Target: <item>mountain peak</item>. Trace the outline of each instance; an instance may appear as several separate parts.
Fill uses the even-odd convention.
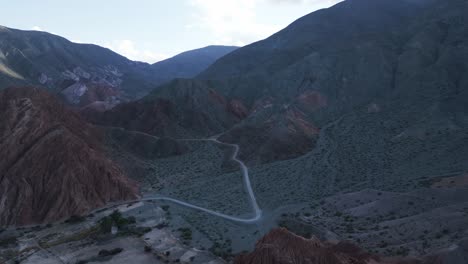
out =
[[[0,32],[5,31],[10,31],[10,29],[1,25],[0,26]]]

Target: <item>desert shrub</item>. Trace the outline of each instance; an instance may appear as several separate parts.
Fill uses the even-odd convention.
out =
[[[167,222],[161,222],[163,223],[159,223],[159,224],[155,226],[155,228],[160,229],[170,226],[169,225]]]
[[[111,256],[116,255],[122,252],[124,250],[121,248],[115,248],[111,250],[103,250],[99,251],[98,256],[103,257]]]
[[[403,256],[408,256],[408,255],[410,251],[408,248],[402,246],[400,247],[396,250],[396,255]]]
[[[181,235],[182,239],[187,240],[192,240],[192,230],[189,228],[181,228],[177,229],[181,232]]]
[[[145,245],[144,250],[144,251],[148,253],[152,251],[152,250],[151,246],[147,245]]]
[[[110,217],[118,228],[122,228],[127,225],[130,224],[130,220],[122,216],[121,212],[117,210],[115,210],[110,216]]]
[[[103,217],[99,222],[99,224],[101,232],[106,233],[110,233],[113,225],[113,221],[112,218],[108,217]]]
[[[11,237],[7,237],[0,240],[0,248],[6,247],[10,245],[16,245],[17,243],[17,238],[13,236]]]
[[[129,224],[135,224],[136,222],[136,218],[133,216],[131,216],[127,218]]]
[[[123,229],[129,225],[132,224],[136,223],[136,218],[132,216],[131,216],[127,218],[123,217],[121,213],[117,210],[115,210],[109,216],[102,218],[99,222],[100,228],[103,233],[110,233],[113,225],[117,226],[119,229]]]

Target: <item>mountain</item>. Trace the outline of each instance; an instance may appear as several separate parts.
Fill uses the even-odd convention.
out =
[[[53,92],[61,94],[70,104],[85,105],[96,100],[124,100],[143,96],[146,91],[155,87],[154,83],[156,79],[151,72],[148,64],[131,61],[107,49],[94,45],[73,43],[64,38],[44,32],[34,31],[25,31],[1,27],[0,32],[0,42],[1,88],[10,85],[26,84],[40,85],[49,89]]]
[[[173,57],[156,63],[151,66],[153,71],[163,78],[164,78],[168,81],[178,78],[193,78],[206,69],[217,60],[222,57],[239,48],[238,47],[232,46],[210,46],[181,53]]]
[[[148,240],[164,243],[166,247],[144,247],[146,241],[139,241],[139,249],[131,252],[154,251],[150,256],[179,258],[181,253],[169,240],[160,240],[161,228],[168,226],[185,243],[206,249],[230,261],[233,254],[252,250],[256,241],[274,228],[281,226],[307,237],[317,236],[321,239],[305,239],[282,230],[273,232],[260,240],[253,252],[237,258],[238,263],[261,263],[304,262],[314,258],[331,263],[393,262],[376,256],[435,256],[443,258],[442,263],[465,263],[468,234],[468,187],[467,182],[468,158],[468,2],[463,0],[348,0],[329,8],[309,14],[269,38],[234,51],[219,59],[205,71],[194,78],[171,80],[139,99],[100,113],[87,109],[79,112],[93,123],[104,126],[106,151],[126,174],[139,181],[145,196],[167,199],[167,203],[140,203],[121,207],[126,214],[138,217],[141,225],[157,227]],[[71,169],[78,162],[68,162],[81,155],[66,156],[60,149],[55,150]],[[9,127],[24,126],[14,120],[30,116],[9,114],[16,118],[4,117]],[[4,142],[17,142],[18,146],[3,148],[7,157],[22,145],[19,138]],[[81,168],[102,160],[92,157],[79,159]],[[78,137],[88,130],[81,120],[80,125],[70,131]],[[262,213],[260,218],[251,220],[256,203]],[[167,215],[167,220],[156,222],[153,216],[159,212]],[[127,249],[131,242],[112,244]],[[203,264],[198,258],[192,259],[195,253],[183,257]],[[332,243],[348,240],[362,247],[364,251],[346,242]],[[43,154],[38,156],[39,164],[50,164],[42,160]],[[83,153],[95,145],[86,144]],[[27,120],[49,120],[54,118],[35,118]],[[24,131],[37,125],[26,125]]]
[[[111,108],[121,102],[141,98],[159,85],[179,77],[194,77],[220,57],[235,49],[235,47],[212,46],[197,50],[186,52],[167,60],[151,65],[145,63],[132,61],[108,49],[89,44],[79,44],[71,42],[64,38],[44,32],[34,31],[25,31],[0,27],[0,89],[13,85],[33,85],[45,87],[64,98],[67,103],[77,106],[103,110]]]
[[[389,140],[399,135],[434,133],[459,133],[467,128],[467,91],[463,88],[468,81],[466,77],[466,19],[462,16],[467,7],[465,1],[400,0],[392,1],[348,0],[328,9],[318,11],[304,17],[267,39],[236,50],[221,58],[197,77],[197,87],[203,87],[207,91],[215,86],[213,90],[228,102],[235,102],[243,111],[242,120],[225,135],[230,141],[249,142],[250,131],[260,130],[272,132],[267,139],[261,140],[245,156],[253,156],[257,150],[272,142],[297,146],[296,142],[305,142],[309,151],[315,144],[317,131],[341,117],[359,119],[349,122],[357,122],[365,116],[380,122],[385,119],[387,124],[371,128],[385,130]],[[167,97],[164,87],[146,98],[147,102],[159,97],[174,102],[180,102],[180,96],[191,92],[193,80],[179,80],[176,85],[169,85],[174,92],[172,97]],[[290,158],[307,153],[302,149],[290,149],[288,154],[278,158]],[[192,116],[184,115],[167,121],[179,124],[181,120],[190,120]],[[204,131],[223,132],[215,126]],[[209,94],[205,91],[204,98],[194,98],[199,102],[204,101]],[[263,157],[262,160],[271,161],[272,157]],[[208,119],[217,118],[206,115]],[[391,119],[382,118],[389,115]]]
[[[76,114],[70,111],[44,90],[29,87],[27,88],[11,88],[0,91],[0,154],[1,158],[0,163],[0,226],[11,225],[26,225],[50,222],[86,213],[93,209],[104,206],[109,202],[136,199],[138,191],[136,184],[126,178],[121,169],[106,156],[100,141],[102,137],[101,132],[84,121]]]
[[[183,138],[208,138],[217,134],[220,141],[239,145],[239,158],[248,166],[253,190],[266,219],[261,224],[279,226],[283,214],[293,222],[312,227],[311,232],[324,231],[329,239],[350,240],[381,255],[426,255],[466,241],[468,224],[466,220],[466,184],[464,176],[468,170],[468,60],[468,2],[464,0],[346,0],[332,7],[309,14],[269,38],[236,50],[219,59],[203,73],[192,79],[179,79],[162,86],[144,98],[93,117],[94,123],[140,131],[160,137]],[[204,145],[204,149],[173,156],[169,159],[141,158],[127,152],[121,159],[131,163],[127,171],[137,171],[159,190],[169,196],[244,216],[249,209],[245,207],[239,177],[222,162],[215,163],[217,150]],[[250,234],[261,234],[264,229],[228,229],[234,253],[253,247]],[[213,229],[222,230],[226,226],[207,219],[191,220],[195,228],[208,233]],[[338,194],[348,194],[339,202],[325,202],[326,198]],[[223,246],[225,241],[213,234],[210,238]],[[188,186],[180,185],[180,181],[193,183]]]
[[[130,103],[120,105],[109,111],[101,113],[89,112],[82,112],[92,122],[108,126],[124,127],[130,130],[135,130],[148,133],[162,137],[166,136],[179,137],[203,136],[215,134],[225,130],[241,120],[245,115],[242,109],[237,109],[234,101],[228,101],[215,90],[216,83],[203,82],[195,80],[185,80],[179,79],[158,88],[156,92],[151,94],[140,100]]]

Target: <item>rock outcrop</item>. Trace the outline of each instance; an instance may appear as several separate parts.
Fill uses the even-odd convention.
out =
[[[246,119],[232,128],[220,137],[221,141],[233,143],[238,143],[241,147],[241,159],[247,161],[251,164],[267,163],[276,161],[289,159],[298,157],[312,150],[315,145],[317,139],[320,131],[307,117],[304,113],[297,108],[280,106],[282,107],[274,107],[264,108],[253,113]]]
[[[347,242],[340,242],[336,244],[321,242],[318,238],[306,239],[289,232],[284,228],[274,230],[258,241],[254,251],[248,254],[240,255],[235,259],[235,264],[336,264],[441,264],[442,262],[436,258],[429,258],[425,260],[409,259],[385,259],[368,253],[357,246]]]
[[[104,205],[108,202],[132,199],[137,198],[137,186],[126,178],[117,165],[105,157],[99,142],[100,132],[88,124],[77,115],[64,107],[51,95],[40,89],[32,88],[9,88],[0,92],[0,165],[0,225],[23,225],[49,222],[80,214]]]

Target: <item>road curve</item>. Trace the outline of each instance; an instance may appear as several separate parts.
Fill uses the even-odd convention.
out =
[[[148,196],[141,199],[118,204],[119,205],[130,204],[130,203],[146,201],[165,201],[170,202],[189,208],[207,213],[230,221],[249,224],[254,223],[261,219],[262,215],[262,211],[258,204],[251,184],[248,167],[238,157],[240,149],[239,145],[222,142],[218,140],[219,135],[206,139],[173,139],[180,141],[197,141],[214,142],[214,143],[230,147],[234,149],[231,159],[232,160],[239,164],[244,180],[244,184],[249,196],[250,203],[254,213],[254,216],[250,218],[244,218],[232,216],[218,212],[176,199],[162,196]],[[152,137],[159,140],[161,138],[139,131],[131,131],[116,127],[108,127],[110,128],[123,130],[132,133],[141,134],[145,136]]]
[[[179,200],[173,198],[156,196],[152,197],[145,197],[139,201],[152,201],[159,200],[171,202],[176,204],[197,210],[228,220],[236,222],[245,223],[252,223],[256,222],[261,219],[262,215],[262,211],[259,206],[256,199],[251,183],[248,169],[244,162],[241,161],[238,157],[240,149],[239,145],[226,143],[219,141],[216,136],[208,139],[180,139],[180,141],[207,141],[216,143],[222,145],[232,147],[234,150],[230,159],[238,163],[241,169],[244,180],[244,184],[249,196],[250,203],[254,212],[254,217],[250,218],[243,218],[231,216],[208,209],[195,205]]]
[[[250,224],[256,222],[261,219],[262,214],[260,213],[262,212],[256,213],[254,217],[250,218],[243,218],[231,216],[221,213],[208,209],[195,205],[179,200],[167,197],[147,197],[149,198],[144,198],[139,201],[154,201],[158,200],[171,202],[179,205],[200,211],[207,213],[211,215],[219,217],[228,220],[236,222]]]

